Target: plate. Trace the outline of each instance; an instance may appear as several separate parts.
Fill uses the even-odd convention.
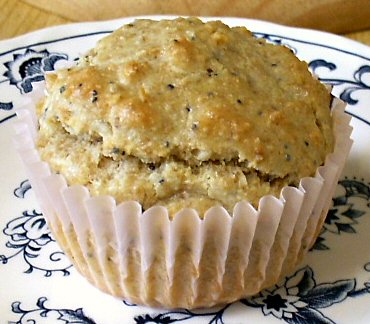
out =
[[[201,310],[178,310],[172,311],[148,308],[130,304],[107,295],[94,288],[76,272],[53,239],[34,198],[32,190],[14,148],[12,125],[15,119],[15,111],[24,96],[31,94],[36,84],[43,79],[44,73],[55,69],[59,64],[74,60],[94,45],[96,41],[124,23],[130,22],[133,18],[112,21],[76,24],[49,28],[9,40],[0,42],[0,148],[1,152],[0,181],[0,317],[2,323],[56,323],[113,324],[132,323],[136,324],[153,323],[212,323],[216,324],[259,323],[370,323],[370,315],[370,183],[370,48],[342,37],[316,31],[291,28],[260,21],[234,18],[222,18],[230,26],[245,25],[258,37],[262,37],[273,43],[287,46],[300,58],[308,62],[311,70],[324,82],[333,86],[333,93],[348,102],[347,113],[353,116],[352,120],[354,144],[337,188],[326,222],[312,250],[294,273],[284,279],[277,285],[255,296],[223,307]]]

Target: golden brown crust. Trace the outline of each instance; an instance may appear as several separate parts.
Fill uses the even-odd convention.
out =
[[[174,210],[187,204],[186,197],[200,200],[193,205],[203,212],[211,202],[222,203],[230,212],[237,201],[245,198],[257,205],[259,197],[269,193],[277,195],[283,186],[298,183],[301,178],[312,175],[333,147],[332,125],[329,111],[330,95],[322,84],[313,78],[307,69],[307,64],[297,60],[288,48],[268,44],[262,39],[257,40],[243,27],[230,28],[220,22],[203,23],[199,20],[178,18],[174,21],[163,20],[158,22],[139,20],[118,30],[100,41],[96,47],[72,69],[58,71],[56,76],[48,76],[47,83],[48,93],[41,112],[39,146],[44,159],[48,160],[56,170],[62,172],[70,183],[86,184],[95,194],[112,194],[119,201],[136,198],[147,207],[153,204],[170,204]],[[70,153],[67,143],[82,155]],[[126,177],[131,177],[132,181],[125,183]],[[164,179],[166,184],[156,182]]]

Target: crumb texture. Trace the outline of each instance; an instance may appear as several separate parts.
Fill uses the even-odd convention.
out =
[[[260,197],[267,194],[278,196],[282,186],[298,184],[301,178],[313,175],[333,148],[332,122],[329,109],[331,97],[325,87],[310,74],[305,63],[298,60],[288,48],[269,44],[263,39],[257,39],[244,27],[231,28],[218,21],[205,23],[195,18],[180,18],[175,20],[136,20],[99,41],[96,47],[78,61],[76,66],[47,75],[47,95],[38,108],[40,127],[38,146],[43,159],[49,162],[54,171],[62,173],[70,184],[81,184],[87,186],[93,195],[112,195],[119,202],[126,200],[138,200],[145,209],[157,204],[168,207],[172,215],[185,206],[196,208],[201,214],[213,205],[222,205],[231,213],[236,202],[246,199],[256,206]]]

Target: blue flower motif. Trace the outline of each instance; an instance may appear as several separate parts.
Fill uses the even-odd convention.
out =
[[[356,70],[353,74],[353,79],[327,78],[321,77],[320,80],[325,83],[335,86],[344,84],[349,86],[344,89],[340,95],[340,99],[341,99],[351,105],[354,105],[358,103],[357,99],[353,98],[352,94],[360,90],[370,90],[370,84],[368,80],[370,73],[370,65],[363,65]],[[309,66],[314,73],[319,74],[315,71],[319,68],[325,68],[329,70],[329,71],[333,71],[337,69],[337,67],[334,63],[321,59],[317,59],[310,62]]]
[[[44,80],[44,72],[53,71],[56,62],[60,60],[68,60],[68,54],[58,53],[51,53],[47,50],[37,51],[31,49],[27,49],[23,54],[13,54],[13,60],[5,63],[4,64],[7,70],[3,75],[7,77],[11,85],[15,85],[22,93],[30,93],[33,89],[32,83]]]
[[[329,211],[324,224],[324,229],[335,234],[340,234],[341,232],[352,233],[357,233],[353,225],[357,224],[356,218],[361,217],[365,212],[353,208],[353,204],[346,204],[346,200],[343,200],[339,205],[338,203],[339,199],[335,199],[333,207]]]
[[[265,316],[272,315],[280,319],[287,318],[292,318],[294,313],[297,313],[308,305],[308,304],[302,301],[299,296],[290,293],[290,290],[283,286],[276,289],[272,291],[266,290],[261,292],[260,296],[254,298],[253,301],[256,305],[260,305]]]
[[[94,320],[86,316],[81,308],[75,310],[69,309],[57,309],[47,308],[45,305],[47,298],[45,297],[40,297],[36,304],[37,308],[29,310],[21,309],[21,302],[14,302],[12,305],[12,309],[13,313],[20,314],[21,316],[17,322],[9,322],[9,324],[18,324],[35,323],[33,324],[42,323],[46,323],[83,324],[96,324]]]
[[[329,250],[329,247],[325,243],[325,233],[329,232],[337,235],[343,233],[353,234],[357,232],[355,227],[358,223],[357,219],[366,214],[366,210],[361,210],[353,206],[360,205],[353,203],[353,199],[358,199],[368,201],[370,200],[370,186],[362,180],[344,178],[343,180],[339,181],[338,188],[343,193],[333,198],[333,204],[327,215],[320,234],[312,248],[312,250]],[[369,207],[369,202],[366,206]]]
[[[327,307],[337,303],[341,302],[348,297],[356,295],[355,286],[355,279],[349,279],[341,280],[331,283],[325,283],[317,285],[314,278],[314,273],[309,266],[299,270],[291,277],[287,277],[282,285],[269,289],[263,291],[257,295],[248,299],[242,300],[243,304],[261,309],[265,316],[273,316],[282,320],[288,323],[298,323],[302,324],[317,323],[335,323],[318,310]],[[364,290],[368,293],[367,289]]]
[[[25,211],[22,216],[13,220],[9,222],[4,230],[4,234],[10,236],[7,246],[14,248],[18,248],[22,247],[26,245],[31,245],[33,250],[37,249],[37,247],[45,245],[51,241],[50,231],[48,228],[45,220],[41,214],[34,211],[31,213]]]
[[[136,324],[145,324],[149,323],[164,324],[168,324],[177,321],[176,319],[171,319],[171,317],[169,316],[163,315],[165,314],[154,315],[144,314],[146,315],[141,315],[134,318]]]
[[[16,253],[10,256],[0,255],[0,260],[4,265],[12,258],[22,253],[24,259],[29,266],[29,269],[24,272],[31,273],[35,269],[45,271],[47,277],[56,271],[62,271],[64,275],[69,275],[69,271],[67,269],[71,267],[71,265],[69,261],[51,236],[50,230],[42,214],[33,210],[32,212],[24,211],[21,217],[16,218],[9,222],[3,231],[3,233],[9,237],[7,244],[6,242],[6,247],[18,250]]]
[[[188,309],[182,309],[160,313],[152,314],[142,314],[134,317],[135,324],[146,324],[151,323],[162,324],[166,324],[178,322],[182,322],[196,318],[202,318],[208,321],[206,323],[224,324],[223,316],[225,312],[231,304],[222,307],[215,310],[209,310],[205,309],[196,311],[186,310]]]
[[[42,214],[35,210],[31,211],[26,211],[22,212],[22,216],[15,218],[7,223],[6,227],[3,229],[3,233],[8,237],[8,241],[6,247],[17,251],[11,255],[0,255],[0,264],[7,264],[9,260],[19,255],[23,255],[23,258],[29,267],[24,273],[32,273],[34,269],[44,271],[47,278],[55,272],[61,272],[65,275],[70,275],[68,269],[72,267],[71,263],[60,249],[58,245],[52,237],[50,230]],[[28,180],[24,180],[20,184],[13,192],[16,198],[26,199],[26,193],[31,190],[31,186]]]

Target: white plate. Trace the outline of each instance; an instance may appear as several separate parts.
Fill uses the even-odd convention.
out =
[[[219,324],[252,323],[370,323],[370,185],[370,48],[338,36],[321,32],[291,28],[254,20],[226,18],[222,20],[230,25],[245,25],[259,37],[264,37],[273,42],[287,45],[302,59],[307,61],[316,74],[325,82],[334,85],[334,93],[350,103],[346,111],[354,116],[352,120],[354,145],[340,182],[327,221],[314,249],[299,267],[297,271],[273,289],[267,290],[258,296],[220,308],[200,311],[168,311],[130,305],[102,293],[91,286],[75,271],[52,238],[44,221],[14,149],[12,140],[13,132],[14,111],[24,95],[31,92],[36,82],[43,78],[43,73],[54,68],[59,63],[67,59],[71,61],[94,45],[97,40],[119,26],[132,20],[128,19],[54,27],[9,40],[0,42],[0,202],[0,323],[83,323],[87,324],[160,323],[215,323]]]

